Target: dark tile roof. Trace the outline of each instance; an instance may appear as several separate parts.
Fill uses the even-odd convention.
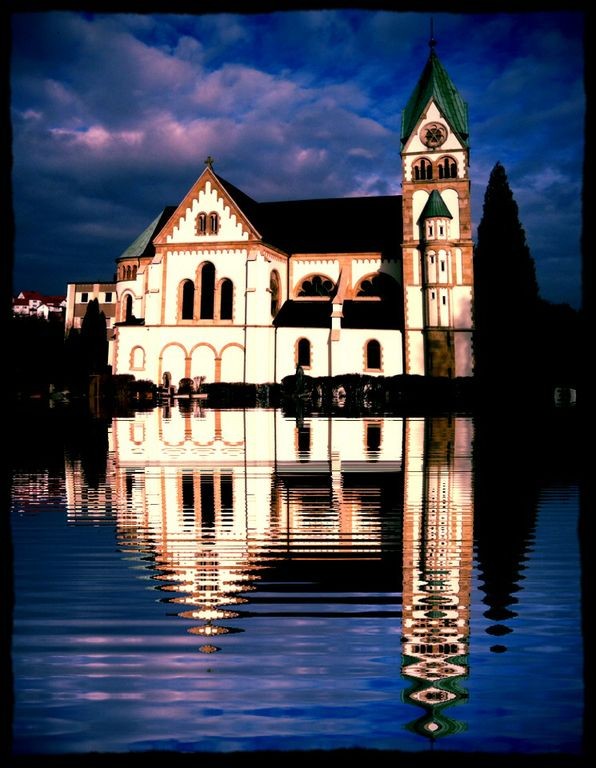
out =
[[[259,204],[254,222],[265,242],[283,249],[286,253],[371,252],[380,252],[387,258],[399,258],[402,235],[402,219],[401,196],[378,196],[372,197],[334,198],[264,203]]]
[[[346,300],[343,304],[343,312],[342,327],[346,328],[395,329],[403,329],[403,302],[383,301],[368,301]]]
[[[402,199],[400,195],[297,200],[259,203],[218,175],[218,180],[268,244],[281,248],[287,253],[366,252],[382,252],[386,258],[399,257],[402,234]]]
[[[331,328],[331,316],[332,305],[330,301],[288,300],[282,306],[273,321],[274,326],[279,327],[298,327]]]
[[[343,305],[343,317],[341,321],[341,328],[374,329],[403,329],[403,312],[401,304],[387,301],[372,301],[344,300]],[[282,306],[272,323],[278,327],[331,328],[332,301],[287,300]]]

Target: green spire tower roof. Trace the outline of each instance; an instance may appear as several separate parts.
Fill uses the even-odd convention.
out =
[[[434,40],[431,40],[431,52],[420,78],[402,114],[401,140],[403,144],[409,138],[422,114],[425,110],[430,100],[434,99],[441,112],[461,141],[466,147],[469,133],[468,124],[468,110],[467,105],[462,99],[434,50]]]
[[[429,218],[436,217],[453,219],[452,215],[446,205],[438,190],[433,189],[419,217],[418,222],[422,221]]]

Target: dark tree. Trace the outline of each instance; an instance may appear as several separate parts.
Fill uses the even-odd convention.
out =
[[[476,374],[480,383],[493,386],[502,383],[511,388],[517,382],[525,385],[535,383],[540,370],[538,331],[539,294],[534,263],[518,213],[518,207],[513,196],[504,167],[498,162],[491,172],[484,199],[483,215],[478,228],[474,259],[474,281],[475,285],[474,314],[475,329],[474,344]]]
[[[11,317],[9,327],[9,344],[12,350],[10,356],[12,363],[11,373],[8,379],[8,385],[15,395],[27,397],[34,396],[47,396],[51,385],[60,388],[64,382],[63,350],[64,328],[63,323],[56,319],[47,320],[33,316]]]
[[[98,374],[105,373],[107,369],[108,347],[105,315],[99,308],[99,301],[95,298],[89,302],[81,327],[80,340],[82,363],[86,374]]]

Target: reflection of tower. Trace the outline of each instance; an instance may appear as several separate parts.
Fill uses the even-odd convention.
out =
[[[404,477],[402,673],[411,683],[404,695],[406,701],[424,709],[424,714],[406,727],[432,739],[462,730],[464,725],[446,715],[443,710],[467,698],[459,683],[468,673],[468,653],[470,590],[473,561],[473,517],[471,455],[472,423],[467,418],[430,417],[426,419],[408,419],[405,428],[404,459]]]

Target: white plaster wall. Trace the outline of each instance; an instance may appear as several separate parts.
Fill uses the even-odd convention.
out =
[[[437,270],[438,254],[433,250],[429,250],[426,255],[426,276],[427,282],[432,283],[437,282]]]
[[[291,290],[292,296],[296,296],[297,291],[304,278],[315,274],[319,274],[327,277],[336,284],[339,279],[340,273],[340,263],[337,258],[307,259],[300,259],[300,257],[293,257],[291,277],[292,283]],[[346,225],[350,224],[346,221]]]
[[[471,376],[473,373],[472,332],[459,332],[454,334],[455,340],[455,376]]]
[[[170,370],[173,382],[177,384],[180,378],[184,377],[184,359],[192,352],[191,377],[197,375],[205,375],[208,381],[214,381],[214,360],[216,355],[226,355],[225,348],[234,343],[244,347],[244,335],[241,327],[226,326],[122,326],[117,329],[118,341],[116,366],[118,374],[131,373],[138,379],[147,378],[157,383],[161,383],[159,356],[166,345],[177,343],[181,352],[176,352],[172,349],[167,351],[161,371]],[[130,351],[137,343],[146,350],[146,361],[145,372],[130,369]],[[233,381],[242,381],[243,372],[242,366],[237,365]],[[204,364],[208,371],[200,370]],[[209,351],[209,344],[214,350]],[[196,363],[198,370],[193,369]]]
[[[244,348],[235,343],[228,345],[221,350],[221,360],[220,379],[224,382],[242,382],[244,374]],[[247,367],[247,381],[258,382],[251,375]],[[268,358],[266,368],[270,367]]]
[[[76,286],[73,282],[72,283],[67,284],[67,298],[65,314],[65,326],[66,330],[73,326],[74,320],[74,312],[76,296],[77,295]]]
[[[258,250],[252,253],[247,265],[247,283],[248,289],[246,297],[247,306],[246,311],[247,324],[272,326],[270,281],[272,271],[277,270],[280,277],[280,283],[281,303],[283,303],[286,292],[286,276],[287,268],[285,264],[280,264],[272,259],[265,251]],[[243,323],[243,318],[238,320]]]
[[[434,287],[426,290],[427,302],[428,324],[431,326],[439,325],[439,305],[438,290]]]
[[[421,270],[421,261],[420,254],[418,250],[413,248],[410,252],[410,256],[412,265],[412,286],[420,285],[422,279]]]
[[[409,354],[409,369],[404,372],[413,375],[424,375],[425,371],[424,350],[424,340],[422,331],[408,331],[406,334],[406,343]]]
[[[461,329],[472,328],[472,287],[463,285],[453,287],[451,292],[452,298],[452,319],[454,328]]]
[[[332,375],[351,373],[365,373],[369,375],[388,376],[399,375],[403,373],[402,336],[401,331],[384,329],[341,329],[339,340],[332,342]],[[366,343],[374,338],[381,344],[381,356],[382,370],[378,372],[366,370]]]
[[[185,366],[186,350],[178,342],[169,344],[161,351],[162,357],[162,372],[170,372],[172,384],[177,387],[181,378],[186,377],[186,364]],[[157,373],[150,378],[159,385],[161,378]],[[139,371],[130,371],[136,374],[138,378],[144,378]],[[154,370],[158,369],[157,360],[154,364]]]
[[[196,250],[168,251],[167,259],[165,323],[174,325],[178,320],[178,294],[180,283],[184,280],[192,280],[197,288],[196,280],[198,266],[206,261],[213,263],[215,268],[215,284],[224,278],[231,279],[234,288],[233,317],[234,322],[244,322],[244,304],[245,274],[247,253],[246,249],[232,249],[220,251],[206,249]]]
[[[406,143],[403,150],[405,154],[403,172],[405,181],[412,181],[412,163],[417,160],[420,155],[426,156],[433,161],[447,154],[456,159],[458,178],[465,178],[466,174],[465,155],[465,149],[456,136],[451,130],[449,124],[433,101],[429,106],[426,113],[422,115],[410,138]],[[419,133],[423,124],[439,120],[445,124],[448,133],[446,141],[438,150],[432,151],[421,142]],[[412,157],[407,153],[415,153]]]
[[[430,195],[427,191],[421,189],[415,190],[412,196],[412,221],[411,240],[419,240],[419,235],[420,233],[418,221]]]
[[[438,301],[439,321],[439,325],[445,327],[451,326],[450,305],[450,291],[446,288],[440,288],[438,291]]]
[[[441,190],[441,196],[453,217],[450,221],[449,225],[450,237],[453,240],[458,240],[460,237],[460,224],[459,197],[457,191],[451,188],[442,189]]]
[[[204,190],[199,191],[198,196],[191,201],[190,207],[185,210],[173,228],[172,234],[167,237],[167,243],[182,243],[218,241],[244,240],[248,239],[249,233],[226,204],[222,196],[211,186],[211,182],[207,181]],[[219,229],[217,234],[209,234],[198,236],[196,232],[196,217],[201,212],[208,214],[214,211],[219,214]]]
[[[463,273],[462,250],[459,248],[455,248],[455,282],[460,285],[463,281]]]
[[[437,266],[438,282],[445,284],[451,282],[451,259],[449,251],[441,248],[438,253]]]
[[[363,277],[378,272],[382,264],[386,265],[392,262],[384,262],[379,258],[357,258],[352,261],[351,269],[352,275],[351,285],[354,287],[358,284]],[[397,276],[397,270],[396,268],[394,276]],[[393,271],[389,273],[393,275]]]
[[[296,367],[296,351],[298,339],[307,338],[311,343],[311,369],[305,369],[305,374],[314,377],[327,376],[329,371],[328,346],[330,330],[314,328],[303,329],[299,328],[277,328],[277,381],[281,381],[285,376],[294,374]]]
[[[217,350],[213,348],[213,345],[207,342],[198,342],[198,344],[192,348],[191,355],[191,378],[195,376],[205,376],[205,382],[215,382],[215,362]],[[228,379],[233,381],[234,379]]]
[[[406,286],[406,302],[405,309],[407,314],[406,321],[406,327],[413,328],[422,328],[424,323],[423,312],[423,293],[421,288],[417,286]]]
[[[456,240],[460,238],[460,226],[459,199],[457,191],[451,188],[440,188],[441,196],[453,218],[447,222],[443,221],[443,225],[447,227],[445,231],[449,231],[449,239]],[[418,241],[420,232],[418,220],[430,195],[430,194],[424,190],[420,189],[414,191],[412,198],[413,213],[411,238]]]
[[[275,331],[273,327],[247,327],[246,332],[246,380],[255,383],[265,383],[274,382],[275,378],[274,364],[275,358]],[[222,380],[229,380],[224,378],[222,369]],[[296,370],[294,365],[292,373]]]
[[[147,290],[145,297],[145,312],[144,316],[146,324],[152,325],[157,324],[161,321],[162,301],[162,292],[163,260],[153,261],[147,268],[146,282]]]

